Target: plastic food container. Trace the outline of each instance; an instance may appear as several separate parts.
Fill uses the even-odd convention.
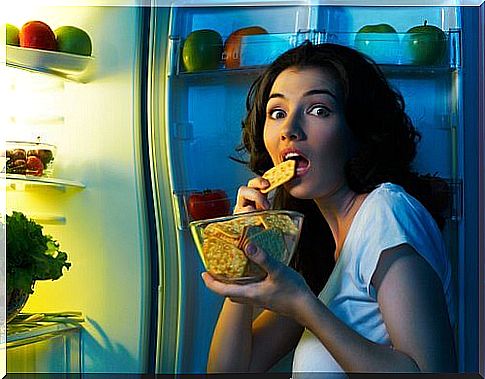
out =
[[[298,212],[279,210],[271,210],[246,213],[212,219],[190,222],[190,228],[199,254],[207,271],[218,280],[223,282],[243,284],[263,280],[267,273],[259,266],[246,257],[244,250],[249,242],[255,244],[271,256],[284,264],[288,265],[293,255],[299,239],[304,216]]]
[[[7,174],[15,174],[42,177],[51,177],[53,174],[53,163],[57,151],[56,146],[48,144],[37,142],[6,141],[6,157],[5,170]]]

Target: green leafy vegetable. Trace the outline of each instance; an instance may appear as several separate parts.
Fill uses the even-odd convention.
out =
[[[67,254],[59,250],[59,244],[49,235],[42,234],[42,226],[29,219],[23,213],[14,211],[11,216],[6,215],[6,234],[7,238],[6,249],[6,253],[7,294],[13,289],[21,289],[29,293],[33,293],[33,285],[36,280],[57,280],[63,275],[62,268],[70,269],[71,263],[67,262]]]

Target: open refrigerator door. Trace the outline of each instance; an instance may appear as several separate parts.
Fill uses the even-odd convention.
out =
[[[134,6],[83,6],[33,5],[28,7],[9,7],[6,21],[24,33],[23,46],[6,45],[6,65],[3,69],[7,94],[3,101],[6,123],[2,125],[2,136],[7,142],[7,163],[2,174],[2,184],[6,194],[6,210],[9,215],[14,211],[21,212],[41,226],[44,234],[50,235],[59,242],[61,250],[67,253],[71,266],[58,281],[35,281],[34,289],[20,315],[8,325],[7,346],[7,372],[144,372],[149,370],[151,281],[141,138],[142,59],[145,43],[143,36],[143,8]],[[35,27],[49,28],[56,34],[57,48],[61,48],[59,28],[69,26],[83,30],[92,41],[92,52],[84,55],[55,50],[46,50],[29,44],[26,24],[32,21]],[[75,338],[68,337],[60,319],[66,314],[73,315],[82,328]],[[27,325],[28,333],[14,324]],[[53,326],[59,327],[55,333],[50,333]],[[37,166],[29,166],[30,161],[37,162]]]

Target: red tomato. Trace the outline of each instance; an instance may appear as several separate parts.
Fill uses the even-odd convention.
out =
[[[218,217],[225,216],[230,214],[230,202],[226,193],[222,190],[206,190],[202,192],[195,192],[190,195],[188,201],[188,210],[189,214],[193,220],[198,220]]]

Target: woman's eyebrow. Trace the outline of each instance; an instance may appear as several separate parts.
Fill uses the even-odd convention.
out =
[[[285,96],[283,94],[279,93],[274,93],[270,95],[268,100],[274,98],[285,98]]]
[[[322,94],[327,95],[331,97],[336,100],[337,100],[336,95],[331,92],[330,90],[324,89],[314,89],[308,91],[303,94],[304,97],[318,94]],[[278,93],[274,93],[270,95],[268,100],[274,98],[285,98],[284,94]]]
[[[324,89],[315,89],[305,92],[303,96],[309,96],[317,94],[323,94],[328,95],[337,100],[336,95],[331,92],[330,90]]]

